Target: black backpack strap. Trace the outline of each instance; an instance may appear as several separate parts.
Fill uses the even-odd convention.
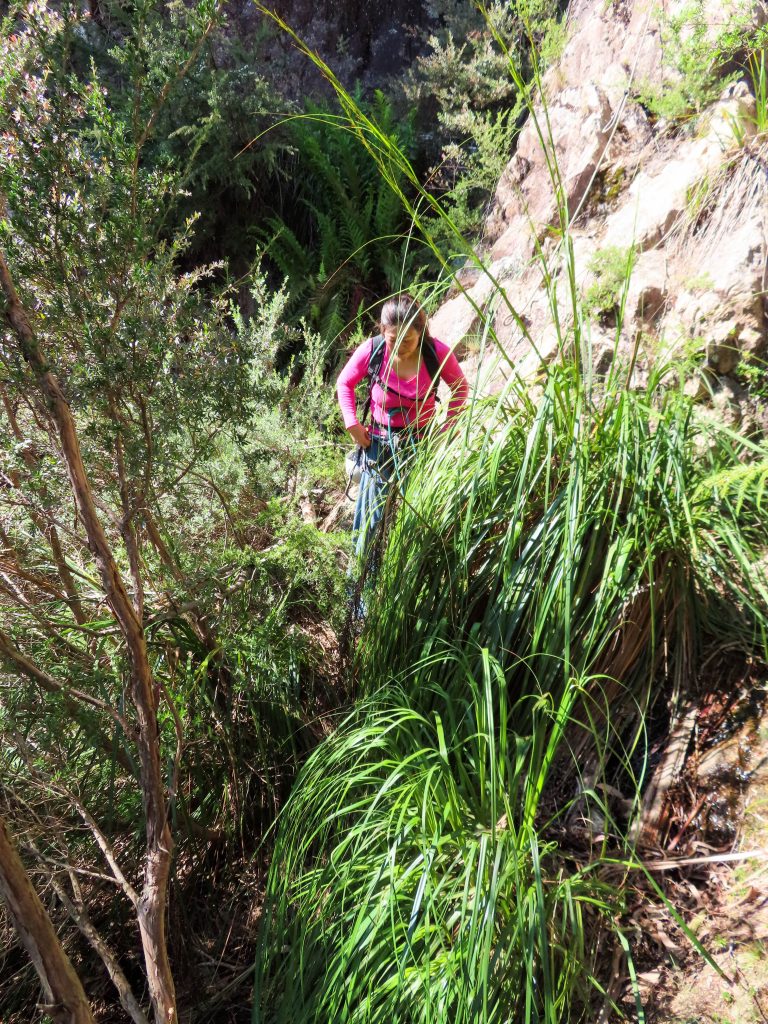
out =
[[[428,336],[423,339],[421,347],[421,352],[424,363],[432,382],[425,398],[431,394],[435,393],[440,382],[440,373],[442,365],[437,354],[432,338]]]
[[[377,335],[372,340],[371,355],[368,368],[368,376],[372,385],[379,376],[383,365],[386,348],[385,339],[383,335]]]
[[[371,339],[371,354],[370,354],[367,374],[368,378],[368,392],[362,410],[360,417],[360,422],[364,423],[369,413],[372,399],[372,390],[374,385],[380,378],[380,374],[383,363],[385,352],[385,340],[383,335],[377,335]]]

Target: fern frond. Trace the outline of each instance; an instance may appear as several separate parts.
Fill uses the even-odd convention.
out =
[[[278,267],[283,275],[292,281],[299,278],[311,275],[311,268],[306,247],[289,227],[283,222],[277,218],[270,218],[267,225],[273,233],[266,246],[265,253]]]
[[[765,512],[765,497],[768,486],[768,455],[758,462],[742,464],[730,468],[721,470],[704,479],[697,489],[697,496],[705,506],[712,501],[725,501],[733,505],[735,513],[739,516],[746,506],[760,513]]]

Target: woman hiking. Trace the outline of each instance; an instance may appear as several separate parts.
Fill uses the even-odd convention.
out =
[[[385,301],[380,314],[380,335],[366,340],[355,349],[338,377],[337,394],[345,425],[358,447],[362,471],[353,524],[353,536],[358,565],[363,561],[382,515],[390,479],[401,471],[403,457],[413,446],[435,415],[435,393],[441,379],[452,390],[447,412],[448,423],[456,416],[466,401],[468,390],[467,380],[450,348],[429,334],[426,314],[410,294],[401,293]],[[365,379],[369,381],[369,394],[360,420],[356,412],[355,387]],[[369,406],[371,413],[371,427],[363,425]]]

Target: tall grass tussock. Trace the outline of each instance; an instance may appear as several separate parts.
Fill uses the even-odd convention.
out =
[[[456,437],[436,439],[422,455],[393,526],[359,658],[360,680],[372,693],[315,753],[298,779],[280,825],[270,889],[272,900],[258,988],[268,1012],[256,1020],[431,1021],[557,1021],[589,1018],[590,989],[605,982],[595,958],[601,928],[612,928],[621,900],[615,862],[632,862],[628,836],[648,769],[645,719],[655,698],[686,691],[705,639],[721,636],[744,650],[764,653],[768,600],[764,574],[754,569],[765,542],[762,498],[768,466],[763,450],[696,416],[689,399],[662,374],[642,394],[623,390],[617,377],[591,397],[573,364],[550,369],[540,402],[512,402],[508,393],[479,406]]]

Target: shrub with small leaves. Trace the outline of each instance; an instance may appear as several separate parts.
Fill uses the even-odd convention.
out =
[[[692,0],[674,15],[662,17],[661,26],[663,46],[664,80],[661,87],[642,82],[636,98],[655,116],[673,122],[678,122],[699,114],[717,98],[727,83],[741,76],[743,70],[732,66],[735,58],[749,50],[758,52],[765,43],[765,31],[755,29],[753,5],[742,0],[732,0],[721,7],[722,21],[713,26],[704,0]]]
[[[440,0],[429,5],[435,28],[424,36],[428,52],[417,59],[404,87],[408,99],[420,107],[427,145],[440,159],[430,174],[430,186],[439,192],[459,230],[471,236],[481,232],[485,208],[511,155],[524,100],[509,73],[509,56],[521,65],[524,78],[531,77],[531,60],[555,60],[564,44],[565,30],[558,18],[561,5],[554,0],[518,0],[513,4],[494,2],[482,10],[453,0]],[[437,241],[443,236],[437,225]]]
[[[611,246],[596,251],[587,268],[594,279],[583,295],[583,305],[584,311],[597,317],[599,321],[604,322],[614,319],[620,307],[622,295],[629,279],[634,261],[634,249]]]

